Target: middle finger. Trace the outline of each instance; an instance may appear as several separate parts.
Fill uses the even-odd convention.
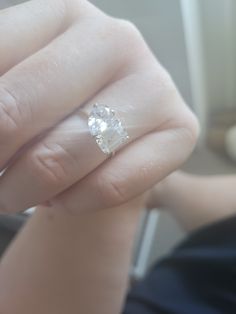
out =
[[[1,150],[0,161],[0,170],[3,170],[12,156],[25,144],[35,137],[58,123],[96,93],[105,85],[110,81],[122,61],[122,52],[116,42],[111,36],[107,35],[106,40],[101,41],[99,36],[105,36],[107,33],[107,26],[103,19],[89,24],[89,19],[78,23],[46,47],[13,68],[0,78],[0,146]]]

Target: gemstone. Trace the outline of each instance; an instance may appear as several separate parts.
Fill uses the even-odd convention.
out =
[[[122,125],[120,119],[116,117],[114,110],[110,109],[108,106],[95,104],[89,116],[88,120],[88,124],[91,135],[94,137],[98,145],[102,151],[106,154],[110,154],[117,150],[119,147],[127,141],[129,137],[127,132]]]

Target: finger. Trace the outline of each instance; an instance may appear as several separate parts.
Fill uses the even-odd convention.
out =
[[[58,123],[87,100],[89,99],[111,80],[111,78],[120,66],[122,51],[110,34],[105,41],[101,41],[99,36],[105,36],[107,33],[107,25],[102,21],[98,22],[98,26],[95,22],[90,25],[87,21],[73,27],[55,40],[53,43],[24,61],[12,69],[0,78],[0,145],[1,149],[0,164],[1,169],[5,166],[10,157],[17,152],[19,148],[35,137],[48,129]],[[116,54],[112,50],[117,49]],[[102,26],[97,30],[99,25]]]
[[[169,174],[180,166],[184,162],[191,152],[194,146],[196,139],[196,127],[192,128],[182,126],[182,128],[167,130],[160,132],[151,133],[127,146],[124,150],[108,161],[92,173],[66,191],[51,200],[52,205],[63,208],[73,213],[80,211],[95,210],[114,207],[118,204],[122,204],[146,191]],[[190,121],[196,124],[193,118],[190,117]]]
[[[18,211],[23,210],[48,200],[69,187],[87,175],[105,161],[107,157],[100,149],[90,134],[87,123],[87,119],[79,110],[65,120],[44,137],[41,141],[33,146],[14,162],[4,173],[0,181],[0,201],[4,206],[5,210]],[[169,105],[166,101],[168,94],[164,97],[164,91],[151,88],[157,76],[149,73],[147,74],[137,75],[133,75],[114,83],[99,93],[91,102],[95,102],[108,104],[116,112],[116,116],[120,118],[129,135],[129,141],[126,145],[143,135],[155,129],[157,125],[161,127],[166,120],[170,118],[167,114]],[[175,108],[181,107],[181,99],[179,97],[175,107],[172,101],[172,113],[176,120]],[[90,103],[82,108],[83,111],[90,112]],[[139,93],[131,93],[131,85],[134,91],[139,90]],[[14,197],[12,197],[12,191],[14,191]],[[146,105],[148,103],[148,111]],[[150,89],[149,93],[146,92]]]
[[[63,32],[67,26],[68,17],[67,17],[69,10],[66,9],[65,2],[60,0],[42,0],[40,1],[31,1],[0,11],[0,76],[2,74],[27,57],[35,52],[47,44],[61,32]]]

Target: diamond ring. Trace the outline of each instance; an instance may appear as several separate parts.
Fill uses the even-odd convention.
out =
[[[114,110],[105,105],[98,104],[94,104],[91,112],[88,118],[88,124],[89,130],[91,134],[95,139],[98,145],[102,152],[108,155],[113,155],[116,150],[121,146],[129,139],[129,135],[125,129],[122,125],[121,121],[116,115]]]

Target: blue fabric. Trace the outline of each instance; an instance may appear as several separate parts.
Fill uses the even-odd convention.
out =
[[[171,254],[156,264],[143,281],[135,285],[129,293],[127,299],[123,314],[157,314],[155,313],[172,314],[236,314],[236,217],[231,218],[201,229],[189,236],[182,244],[175,248]]]

